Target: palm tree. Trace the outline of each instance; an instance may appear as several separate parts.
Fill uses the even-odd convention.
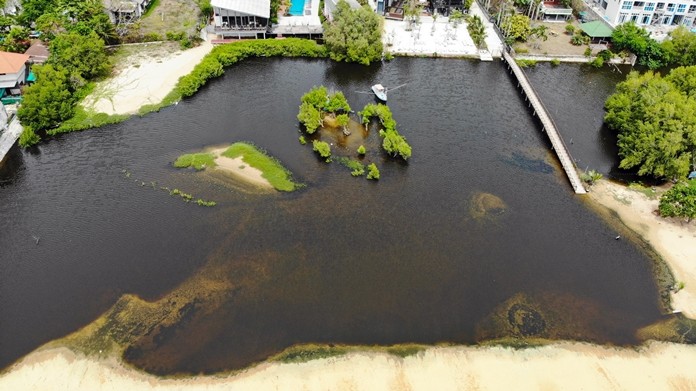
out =
[[[486,36],[487,36],[483,23],[481,19],[477,14],[471,17],[467,27],[469,34],[476,46],[480,48],[480,47],[484,46]]]

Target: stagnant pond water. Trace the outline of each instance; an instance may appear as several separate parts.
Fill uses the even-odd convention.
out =
[[[650,260],[628,240],[614,240],[616,232],[588,209],[571,190],[534,119],[500,63],[481,63],[457,60],[404,58],[369,68],[320,60],[248,59],[208,85],[193,98],[156,113],[112,126],[58,137],[28,152],[14,149],[0,170],[0,367],[4,367],[45,342],[66,335],[95,319],[127,292],[155,301],[205,267],[222,264],[229,281],[245,280],[242,287],[229,292],[215,310],[162,334],[153,349],[130,348],[125,358],[153,373],[206,372],[243,367],[299,342],[370,344],[457,342],[469,343],[496,332],[487,329],[496,308],[519,294],[568,313],[556,320],[546,319],[546,326],[572,329],[563,337],[622,344],[635,342],[635,330],[660,318],[657,289],[650,271]],[[382,172],[379,183],[351,177],[346,167],[322,162],[298,141],[297,111],[301,94],[319,84],[343,91],[356,111],[374,98],[364,92],[376,81],[388,86],[409,83],[390,94],[390,106],[400,129],[414,149],[408,164],[373,154]],[[570,150],[607,172],[613,167],[612,148],[601,141],[601,104],[622,75],[570,66],[532,70],[532,77],[548,106],[563,112],[556,121],[576,138]],[[242,140],[253,141],[281,160],[307,187],[292,194],[256,195],[229,188],[192,172],[173,169],[170,163],[181,153]],[[479,194],[491,194],[506,203],[502,212],[476,219],[471,208]],[[197,207],[157,189],[161,186],[173,187],[219,203],[213,208]]]

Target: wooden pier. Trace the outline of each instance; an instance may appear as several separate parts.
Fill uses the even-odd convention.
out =
[[[586,194],[586,190],[583,185],[573,160],[561,136],[558,131],[556,126],[545,107],[530,83],[522,69],[518,66],[513,57],[504,49],[503,54],[504,60],[515,77],[524,94],[542,125],[542,131],[545,131],[552,145],[553,150],[555,151],[564,170],[576,194]]]
[[[3,161],[6,155],[21,135],[23,128],[18,120],[15,115],[11,115],[9,122],[5,130],[0,131],[0,163]]]

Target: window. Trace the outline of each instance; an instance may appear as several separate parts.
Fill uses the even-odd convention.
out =
[[[641,24],[645,25],[649,25],[650,23],[650,17],[649,15],[645,15],[642,17]]]
[[[673,3],[668,3],[667,6],[667,11],[670,12],[674,12],[675,6]]]
[[[607,1],[603,0],[601,4],[601,7],[605,10],[606,10],[608,5]]]
[[[635,1],[633,4],[634,7],[642,7],[644,6],[644,2],[640,1]]]
[[[671,21],[672,17],[670,16],[665,16],[663,19],[663,23],[661,24],[666,25],[672,24],[671,23]]]
[[[679,4],[677,10],[678,13],[684,13],[686,10],[686,4]]]
[[[692,13],[696,12],[696,5],[691,5],[689,8],[688,12],[691,13]]]
[[[659,10],[663,9],[665,4],[663,3],[657,3],[657,9]]]
[[[632,8],[632,2],[623,2],[622,7],[622,9],[627,10],[633,9]]]
[[[618,23],[623,23],[625,22],[628,15],[627,13],[620,13]]]
[[[635,13],[631,15],[631,21],[636,22],[638,21],[639,14],[635,14]]]
[[[647,3],[647,4],[644,9],[646,11],[654,11],[655,7],[655,3]]]

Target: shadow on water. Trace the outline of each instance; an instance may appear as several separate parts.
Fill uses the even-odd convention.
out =
[[[164,111],[113,126],[69,135],[43,145],[39,156],[22,153],[21,173],[0,191],[0,212],[7,224],[0,238],[0,301],[0,364],[5,366],[44,342],[69,333],[104,313],[105,320],[76,336],[74,344],[88,351],[113,339],[125,349],[124,358],[139,367],[157,374],[212,372],[243,367],[295,344],[310,342],[361,344],[428,343],[445,342],[468,343],[514,333],[622,344],[636,343],[635,331],[661,317],[649,259],[629,241],[614,241],[614,231],[577,199],[550,159],[541,134],[500,63],[482,64],[458,60],[404,58],[369,68],[317,60],[264,59],[240,63],[191,99]],[[408,165],[379,154],[371,156],[382,172],[379,182],[351,177],[347,168],[318,160],[307,145],[300,145],[296,116],[300,96],[315,85],[341,86],[352,107],[358,110],[374,98],[357,92],[376,79],[391,85],[407,79],[413,82],[389,99],[398,128],[414,149]],[[191,171],[176,171],[170,164],[179,154],[239,140],[251,140],[282,161],[307,187],[291,194],[253,195],[203,179]],[[175,187],[219,203],[215,208],[198,208],[155,189],[159,186]],[[573,108],[582,114],[595,103],[589,99]],[[560,85],[566,82],[566,73],[545,75]],[[37,247],[28,238],[31,231],[43,236]],[[592,82],[606,77],[600,73],[583,76]],[[560,91],[559,102],[569,99]],[[122,169],[133,173],[125,179]]]

